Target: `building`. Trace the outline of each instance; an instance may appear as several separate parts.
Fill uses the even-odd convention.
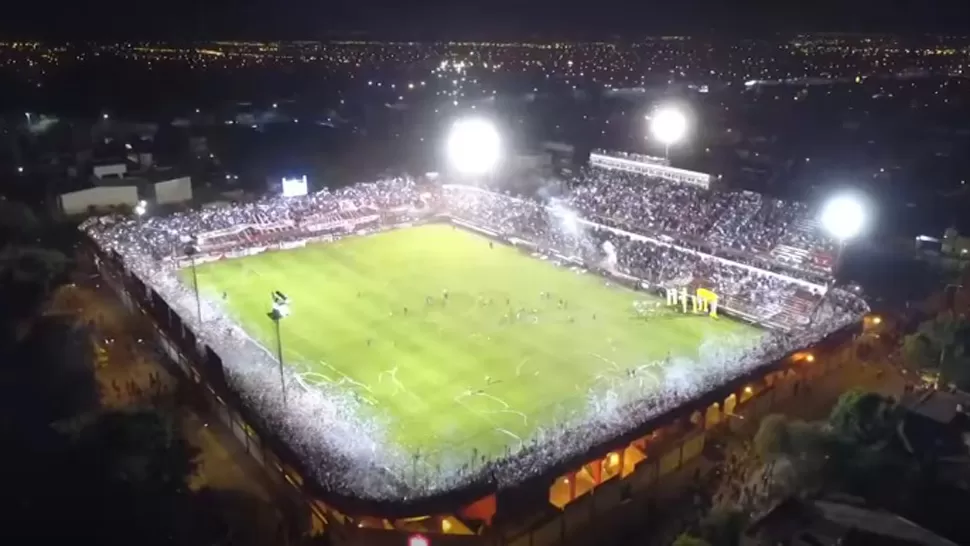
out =
[[[941,252],[945,255],[953,257],[967,258],[970,253],[970,237],[961,236],[955,228],[951,227],[944,232],[941,248]]]
[[[970,492],[970,393],[930,390],[925,392],[912,392],[905,395],[899,404],[908,411],[899,424],[898,434],[905,448],[919,460],[932,463],[940,480],[958,489]]]
[[[957,546],[954,542],[940,536],[894,513],[873,509],[854,499],[838,499],[834,498],[810,501],[790,497],[755,520],[741,536],[742,546],[754,546],[783,544],[793,546]]]

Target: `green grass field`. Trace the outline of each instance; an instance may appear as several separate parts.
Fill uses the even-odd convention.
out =
[[[372,411],[385,410],[394,420],[392,436],[405,447],[426,453],[455,448],[495,456],[552,418],[554,408],[583,406],[587,389],[603,378],[625,376],[625,369],[678,356],[695,357],[702,341],[718,338],[726,342],[750,341],[762,332],[732,320],[675,314],[661,308],[644,317],[634,311],[633,302],[659,301],[650,296],[607,283],[604,279],[553,264],[463,230],[444,225],[429,225],[199,266],[198,273],[203,292],[216,299],[226,293],[228,310],[254,338],[275,349],[274,328],[267,316],[273,289],[282,291],[290,298],[291,315],[281,323],[285,361],[303,371],[309,380],[337,382],[355,391]]]

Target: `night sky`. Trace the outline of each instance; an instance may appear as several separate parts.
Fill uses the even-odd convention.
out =
[[[797,31],[942,32],[970,32],[970,8],[965,0],[800,0],[791,2],[756,0],[638,0],[603,0],[580,2],[573,0],[495,0],[487,2],[468,0],[97,0],[88,1],[20,0],[4,6],[0,29],[7,36],[75,39],[157,38],[164,39],[225,38],[327,38],[334,33],[367,32],[375,37],[394,36],[422,38],[483,37],[531,38],[536,37],[610,38],[614,35],[629,37],[663,33],[766,34]]]

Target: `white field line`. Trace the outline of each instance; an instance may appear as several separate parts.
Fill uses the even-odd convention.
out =
[[[382,384],[385,377],[389,377],[396,389],[392,395],[392,396],[396,396],[398,393],[403,392],[409,396],[415,401],[423,406],[426,406],[424,399],[408,389],[397,376],[398,367],[391,368],[393,369],[383,371],[378,374],[378,383]]]

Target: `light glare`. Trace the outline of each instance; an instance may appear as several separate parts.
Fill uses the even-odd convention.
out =
[[[687,131],[687,119],[683,112],[676,108],[669,107],[658,110],[654,113],[650,120],[650,131],[653,137],[665,145],[675,144],[683,139]]]
[[[484,119],[478,118],[471,118],[458,121],[453,125],[447,141],[446,150],[450,162],[455,169],[463,174],[477,176],[483,175],[494,169],[498,163],[501,155],[501,138],[494,124]]]
[[[862,231],[866,218],[865,207],[860,197],[849,195],[840,195],[832,198],[825,204],[821,212],[820,221],[824,229],[835,238],[842,242],[854,238]]]

